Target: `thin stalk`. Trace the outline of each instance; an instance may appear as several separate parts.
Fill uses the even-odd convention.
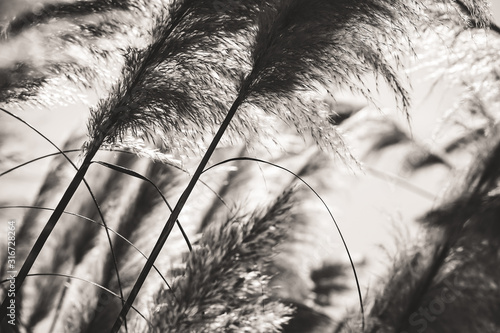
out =
[[[82,150],[80,149],[73,149],[69,150],[64,150],[61,152],[57,152],[48,154],[41,156],[38,157],[22,163],[5,171],[1,173],[0,172],[0,177],[1,177],[22,167],[30,164],[43,159],[54,156],[60,155],[64,153],[65,154],[73,152],[79,152]]]
[[[27,257],[15,279],[16,292],[19,292],[25,279],[33,265],[48,238],[79,186],[81,184],[93,158],[97,152],[100,145],[92,145],[82,164],[50,217],[29,253]],[[7,294],[0,308],[0,320],[5,320],[8,311],[7,307],[10,303],[10,298]]]
[[[147,260],[148,258],[141,250],[125,237],[121,234],[113,229],[86,216],[81,215],[76,213],[64,211],[63,214],[70,215],[90,222],[95,224],[108,230],[114,234],[138,252],[141,256]],[[14,206],[0,206],[0,210],[3,209],[13,209],[18,208],[23,209],[25,208],[50,211],[54,211],[54,209],[45,207],[34,206],[20,205],[16,205]],[[168,289],[172,289],[169,283],[156,266],[152,266],[164,282]],[[29,273],[28,276],[32,276]]]
[[[238,96],[234,102],[203,157],[189,183],[179,199],[164,227],[147,261],[133,287],[125,303],[110,332],[111,333],[117,333],[119,330],[143,284],[168,237],[185,204],[212,155],[235,114],[242,102],[241,96]]]
[[[364,331],[365,325],[365,316],[364,305],[358,276],[356,268],[346,241],[336,220],[333,214],[326,203],[316,190],[308,183],[301,177],[297,174],[286,168],[280,165],[264,160],[257,158],[242,156],[237,157],[224,160],[213,165],[204,170],[202,173],[204,173],[218,166],[234,161],[254,161],[254,162],[267,164],[285,171],[289,173],[298,179],[312,191],[317,198],[321,201],[323,205],[326,209],[330,216],[335,226],[340,237],[347,254],[353,273],[355,280],[360,305],[360,309],[362,321],[362,331]]]
[[[44,276],[61,277],[73,280],[76,280],[84,282],[96,287],[102,290],[116,298],[124,300],[120,296],[109,289],[97,283],[80,277],[67,274],[59,273],[33,273],[26,276],[33,277]],[[138,314],[152,327],[154,327],[150,321],[136,308],[132,307],[133,310]],[[10,281],[8,278],[4,280],[0,281],[0,285]]]
[[[38,161],[47,158],[63,154],[62,155],[73,152],[79,152],[83,149],[74,149],[65,150],[58,152],[52,153],[37,157],[23,163],[5,171],[0,173],[0,177],[1,177],[22,167]],[[206,183],[202,180],[199,181],[220,200],[224,206],[230,210],[230,208],[224,200],[220,194],[219,194]],[[100,148],[99,151],[109,151],[130,154],[135,154],[132,152],[127,150],[117,149],[104,149]],[[189,174],[188,171],[174,164],[175,163],[161,162],[175,168],[185,173]]]
[[[111,238],[107,229],[106,223],[98,202],[85,178],[85,172],[82,176],[82,180],[86,187],[95,205],[99,215],[104,225],[106,226],[105,231],[107,236],[114,265],[121,297],[123,299],[124,299],[122,286],[118,268],[117,261],[114,250]],[[39,135],[50,144],[58,150],[63,156],[73,167],[78,173],[78,168],[70,158],[53,142],[46,136],[33,126],[20,117],[9,111],[0,107],[0,110],[6,113],[10,116],[18,120],[27,126]],[[46,240],[46,238],[41,245],[40,249],[36,250],[39,253],[36,253],[35,260],[42,248]],[[54,221],[54,225],[47,235],[47,239],[48,238],[59,218]],[[2,311],[0,307],[0,321],[3,320]],[[91,159],[96,155],[97,150],[92,154]],[[102,143],[102,138],[97,147],[98,148]],[[75,189],[75,190],[79,187],[79,182]],[[127,326],[125,326],[127,333],[128,331]],[[23,277],[21,280],[21,284],[24,279]],[[6,173],[2,173],[0,176],[4,175]],[[8,172],[12,171],[12,169],[7,171]],[[31,251],[35,250],[33,247]],[[6,298],[4,302],[8,299]]]
[[[139,179],[147,182],[154,187],[170,211],[172,212],[172,208],[160,189],[152,180],[132,170],[118,165],[105,162],[101,161],[96,161],[92,162],[111,169],[122,173]],[[179,220],[176,221],[176,222],[186,243],[188,247],[190,252],[192,252],[192,246],[190,241],[186,233]]]

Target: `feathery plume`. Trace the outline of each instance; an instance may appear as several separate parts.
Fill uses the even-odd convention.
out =
[[[213,224],[207,227],[195,250],[188,255],[183,269],[179,269],[171,290],[162,290],[156,297],[152,311],[153,332],[167,331],[172,332],[190,332],[213,331],[236,332],[248,331],[263,332],[279,332],[280,327],[291,313],[291,309],[270,298],[267,286],[269,279],[263,272],[276,250],[275,249],[286,236],[287,226],[290,222],[290,211],[293,206],[293,191],[288,190],[267,209],[249,216],[231,218],[226,222]]]
[[[413,2],[406,4],[372,0],[353,5],[344,1],[255,1],[243,4],[235,1],[222,12],[215,10],[213,1],[177,1],[156,20],[168,22],[152,31],[154,42],[148,49],[130,52],[123,74],[124,78],[111,93],[109,98],[92,111],[92,118],[89,124],[90,146],[96,141],[116,142],[131,131],[135,136],[162,141],[168,149],[192,147],[196,149],[212,135],[236,99],[239,108],[226,136],[230,139],[246,139],[273,129],[269,121],[261,121],[274,115],[298,129],[298,133],[310,133],[322,146],[338,148],[341,141],[329,121],[329,113],[324,102],[315,91],[344,86],[368,96],[368,90],[360,80],[364,75],[375,72],[389,83],[405,108],[408,104],[407,95],[391,64],[404,36],[417,4]]]
[[[368,317],[365,332],[387,331],[392,332],[449,332],[466,331],[497,332],[500,326],[496,314],[499,310],[500,290],[498,284],[500,273],[497,267],[498,257],[498,238],[500,230],[498,222],[500,212],[499,185],[500,142],[497,130],[497,135],[489,138],[454,197],[426,214],[421,220],[427,228],[422,241],[399,245],[400,256],[396,261],[383,289],[376,297]],[[337,332],[355,332],[359,325],[356,320],[346,320]]]
[[[30,103],[38,105],[50,105],[74,100],[79,88],[92,88],[101,93],[99,88],[106,90],[116,79],[123,62],[122,49],[133,46],[143,48],[145,28],[149,27],[149,17],[155,2],[145,5],[142,1],[114,0],[104,1],[79,1],[55,4],[45,3],[32,4],[25,10],[14,11],[0,22],[3,28],[0,32],[0,103],[23,105]]]
[[[113,144],[130,134],[141,139],[160,142],[170,150],[200,147],[215,130],[222,123],[204,159],[169,220],[151,260],[155,259],[168,235],[171,222],[176,220],[193,187],[225,131],[229,127],[229,138],[248,138],[266,131],[270,126],[261,126],[274,116],[294,126],[299,133],[309,132],[316,141],[343,154],[341,138],[330,123],[328,112],[324,112],[324,101],[318,101],[315,91],[345,85],[352,90],[368,96],[369,92],[360,80],[363,75],[375,72],[388,82],[405,108],[408,103],[406,94],[393,68],[390,49],[397,49],[406,35],[406,22],[416,19],[414,9],[419,7],[418,1],[408,3],[377,0],[368,0],[354,4],[345,0],[332,1],[306,0],[237,2],[223,11],[215,6],[216,2],[187,0],[161,6],[151,30],[151,44],[142,48],[128,45],[121,79],[111,90],[109,98],[102,100],[92,111],[85,160],[43,232],[44,238],[48,236],[77,188],[97,151],[103,143]],[[23,268],[19,284],[23,281],[36,257],[36,252]],[[43,74],[30,81],[38,87],[47,79]],[[5,89],[9,94],[18,87],[8,83]],[[46,239],[41,237],[37,242],[39,251]],[[13,77],[10,64],[4,77]],[[52,14],[64,17],[64,9]],[[56,63],[68,63],[72,69],[74,63],[60,60]],[[87,67],[76,64],[78,70]],[[23,96],[15,91],[17,99]]]

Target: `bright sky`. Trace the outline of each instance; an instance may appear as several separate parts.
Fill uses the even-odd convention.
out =
[[[490,0],[491,6],[492,11],[495,18],[495,21],[500,24],[500,0]]]

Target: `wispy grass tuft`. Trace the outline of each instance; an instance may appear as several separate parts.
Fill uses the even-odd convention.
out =
[[[455,192],[450,192],[446,201],[426,214],[421,220],[427,231],[421,235],[421,240],[398,244],[399,257],[395,260],[382,290],[378,292],[367,318],[366,332],[389,331],[419,332],[424,330],[428,332],[497,332],[500,326],[497,316],[500,297],[498,261],[498,245],[500,208],[499,185],[500,142],[498,134],[487,138],[479,150],[479,154],[462,183],[455,187]],[[357,322],[348,320],[339,328],[338,332],[356,332]]]
[[[57,73],[68,72],[67,80],[88,88],[97,77],[96,68],[102,68],[112,51],[125,50],[119,79],[109,89],[109,95],[92,108],[88,128],[88,137],[81,166],[65,191],[48,182],[62,196],[20,271],[15,285],[19,290],[39,254],[74,195],[98,152],[104,146],[124,146],[135,152],[145,152],[141,142],[152,143],[163,150],[146,152],[150,156],[164,158],[166,153],[203,150],[208,142],[209,147],[174,208],[116,321],[111,332],[117,332],[194,188],[220,141],[261,139],[273,131],[273,125],[279,120],[291,125],[298,133],[311,136],[317,143],[345,158],[350,157],[343,143],[341,134],[331,122],[331,115],[320,95],[330,89],[344,87],[370,98],[371,92],[363,82],[365,75],[374,74],[388,83],[401,107],[407,112],[409,101],[405,88],[396,74],[400,56],[407,47],[410,25],[422,22],[419,17],[424,1],[363,0],[355,3],[345,0],[332,1],[312,0],[234,1],[222,11],[215,1],[175,0],[169,3],[153,2],[150,6],[141,2],[78,2],[59,7],[46,7],[47,12],[38,18],[26,16],[24,25],[12,21],[6,32],[50,36],[54,42],[51,50],[37,59],[47,63],[39,68],[33,59],[25,60],[20,67],[11,59],[0,65],[0,101],[5,102],[25,101],[40,88],[62,79]],[[276,331],[289,312],[288,308],[257,293],[256,281],[265,286],[268,279],[260,275],[261,267],[244,265],[240,258],[266,260],[269,250],[282,238],[282,230],[264,219],[277,223],[290,193],[286,192],[266,213],[236,220],[207,230],[200,247],[187,260],[184,276],[175,281],[173,289],[162,294],[164,304],[177,307],[175,312],[158,307],[153,313],[160,328],[183,331],[197,326],[240,328],[261,327],[265,331]],[[221,271],[229,274],[222,284],[238,290],[235,295],[256,300],[254,304],[241,302],[195,273],[207,265],[214,265],[220,270],[208,271],[218,278]],[[130,210],[112,211],[115,225],[123,219],[119,233],[132,237],[139,234],[127,212],[144,218],[145,212],[131,206]],[[103,285],[115,287],[116,282],[107,267],[118,263],[106,256],[94,272]],[[478,25],[486,20],[481,9],[486,1],[466,1],[461,4]],[[439,267],[439,261],[435,261],[417,284],[419,291],[428,287]],[[98,326],[99,319],[90,323],[91,314],[87,313],[74,325],[88,331]],[[65,18],[80,6],[84,13],[82,26],[74,25]],[[138,191],[128,196],[107,198],[107,203],[112,207],[112,199],[121,203],[139,200]],[[76,261],[91,261],[85,244],[73,254]],[[70,58],[64,51],[70,46],[82,51],[86,60]],[[90,239],[98,241],[103,252],[109,254],[95,231],[82,228]],[[106,48],[97,44],[111,36],[125,38]],[[107,323],[120,309],[112,303],[103,316]],[[413,309],[420,299],[416,297],[403,308],[403,314]],[[136,17],[152,21],[134,31]],[[255,304],[263,307],[264,317],[255,317]],[[129,282],[135,280],[136,266],[127,276]],[[439,11],[453,1],[439,1]],[[36,101],[42,104],[53,100],[51,95],[46,101],[40,96]],[[448,254],[439,246],[438,259]],[[109,187],[114,191],[125,184],[119,183]],[[127,9],[135,4],[137,16]],[[200,300],[213,301],[214,306],[208,306]],[[49,16],[63,27],[52,25]],[[152,207],[155,202],[145,202],[145,207]],[[210,322],[195,321],[205,316]],[[152,199],[148,191],[142,200]],[[7,38],[4,45],[16,42]],[[438,19],[443,11],[433,13]],[[69,235],[66,227],[60,234]],[[87,295],[84,303],[95,295]],[[6,298],[1,310],[5,312]],[[111,71],[107,77],[113,79]]]
[[[223,222],[214,223],[207,228],[194,250],[187,256],[184,268],[176,270],[176,278],[172,284],[172,289],[160,292],[154,301],[151,318],[155,328],[150,331],[189,332],[214,331],[235,332],[249,331],[264,332],[279,332],[281,325],[285,323],[293,310],[270,297],[271,292],[268,287],[269,277],[264,274],[265,268],[277,251],[276,247],[285,239],[293,205],[293,190],[287,190],[269,207],[261,212],[256,212],[249,216],[233,217]]]
[[[80,88],[89,88],[102,93],[99,89],[107,89],[116,79],[123,62],[122,49],[129,47],[143,47],[145,30],[149,25],[150,13],[156,2],[146,4],[141,1],[109,1],[81,1],[60,3],[38,2],[29,4],[25,10],[18,9],[11,12],[7,11],[8,16],[3,18],[0,28],[0,104],[15,104],[22,106],[28,103],[39,105],[51,105],[83,98],[83,94],[78,94]]]
[[[206,132],[207,124],[200,128],[198,121],[202,119],[217,119],[218,112],[222,112],[221,123],[197,169],[174,209],[161,234],[151,256],[140,275],[112,332],[117,331],[128,310],[167,238],[173,225],[212,154],[225,133],[241,115],[248,116],[261,109],[266,112],[272,111],[283,120],[294,125],[300,134],[303,130],[299,125],[307,127],[317,142],[321,142],[343,155],[341,141],[330,124],[328,115],[317,113],[312,93],[318,86],[348,84],[352,90],[365,91],[363,84],[350,84],[354,76],[354,82],[360,82],[362,74],[375,72],[385,79],[401,99],[403,107],[407,105],[406,94],[382,49],[388,47],[397,49],[401,42],[395,38],[404,36],[404,23],[415,13],[410,6],[400,2],[396,4],[382,1],[365,1],[353,7],[346,2],[308,1],[277,2],[275,6],[259,12],[250,31],[256,33],[250,49],[250,66],[233,89],[231,83],[218,97],[234,90],[234,98],[220,109],[218,103],[210,103],[210,114],[203,114],[207,94],[202,94],[203,98],[192,98],[187,94],[191,89],[176,90],[167,101],[177,104],[151,107],[138,113],[142,106],[164,100],[172,89],[162,89],[161,95],[143,95],[149,91],[144,84],[161,64],[165,44],[179,31],[183,41],[189,42],[191,37],[205,37],[209,46],[214,40],[217,45],[231,41],[231,35],[224,35],[223,39],[216,39],[233,27],[230,17],[221,16],[228,23],[214,31],[220,22],[204,24],[204,30],[192,30],[192,23],[199,19],[195,14],[204,14],[201,18],[213,15],[213,7],[206,11],[206,2],[181,3],[177,11],[172,13],[170,23],[153,32],[157,39],[145,53],[131,54],[129,65],[132,71],[124,74],[124,81],[116,87],[110,98],[98,106],[90,123],[89,157],[104,141],[112,142],[124,136],[127,131],[151,139],[159,130],[160,139],[178,141],[180,137],[192,142],[199,142],[198,137]],[[178,130],[194,111],[196,115],[187,136]],[[199,73],[204,73],[203,68],[191,67],[182,77],[192,77],[195,83]],[[246,10],[240,18],[245,22],[255,12]],[[223,77],[212,64],[210,76]],[[171,112],[166,113],[164,109],[182,111],[173,118]],[[155,76],[155,85],[163,78],[168,79],[168,75]],[[251,129],[261,129],[260,121],[252,124]],[[212,93],[217,90],[217,81],[210,85]],[[182,61],[186,62],[192,54],[183,54]],[[202,75],[202,83],[210,82],[207,75]],[[169,88],[178,80],[168,81]],[[181,44],[180,51],[191,43]],[[300,105],[295,114],[293,110],[294,105]],[[248,129],[244,124],[236,127],[240,129]],[[202,107],[193,108],[199,100]],[[240,63],[244,57],[236,56]],[[245,35],[247,41],[253,34]],[[337,64],[337,58],[344,61]],[[353,67],[343,67],[346,63]]]

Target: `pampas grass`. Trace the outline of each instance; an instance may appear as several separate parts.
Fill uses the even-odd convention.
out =
[[[140,26],[132,28],[141,19],[147,27],[146,11],[124,10],[123,6],[119,6],[113,1],[100,2],[88,1],[81,1],[76,3],[54,4],[30,9],[26,12],[20,11],[16,16],[6,18],[0,42],[1,47],[0,78],[0,99],[2,104],[23,105],[27,102],[37,105],[49,105],[79,99],[77,87],[90,88],[100,91],[99,87],[106,89],[115,79],[124,58],[120,55],[122,49],[133,45],[140,46],[139,38],[143,33]],[[82,11],[85,7],[97,7],[88,12]]]
[[[267,291],[269,278],[264,273],[265,266],[271,261],[278,245],[286,235],[286,229],[291,222],[292,191],[288,190],[272,205],[262,212],[247,216],[230,218],[226,223],[214,223],[206,229],[195,250],[188,255],[184,268],[177,270],[171,289],[161,291],[154,300],[152,311],[153,332],[167,331],[172,332],[189,332],[212,331],[237,332],[247,331],[264,332],[279,332],[280,327],[291,313],[291,309],[276,301],[268,298]]]
[[[391,332],[471,332],[475,331],[488,332],[497,332],[500,324],[496,316],[500,294],[498,290],[498,244],[497,239],[498,225],[498,135],[489,138],[464,181],[456,190],[455,197],[429,212],[422,220],[428,229],[421,242],[413,242],[413,248],[400,243],[400,256],[394,260],[393,267],[381,291],[376,297],[367,320],[366,332],[386,331]],[[358,332],[356,324],[346,322],[338,332]]]
[[[276,138],[282,122],[344,160],[352,159],[325,97],[333,89],[345,88],[372,100],[372,93],[364,79],[370,74],[387,83],[404,113],[409,111],[409,96],[397,73],[403,53],[411,49],[409,39],[411,28],[446,20],[464,28],[481,28],[489,24],[482,1],[443,2],[366,0],[354,3],[342,0],[233,1],[222,9],[217,1],[157,1],[150,3],[139,1],[78,1],[44,6],[40,15],[33,9],[5,20],[2,45],[14,50],[26,44],[22,37],[38,40],[24,59],[8,58],[0,64],[0,102],[13,104],[29,101],[46,105],[66,98],[51,93],[63,82],[72,82],[75,88],[86,89],[98,85],[99,102],[91,108],[80,166],[73,177],[67,174],[69,167],[58,161],[59,172],[50,173],[36,206],[56,206],[42,230],[38,213],[31,211],[34,223],[23,223],[21,241],[34,246],[18,251],[25,261],[16,279],[24,328],[90,331],[248,331],[271,332],[295,329],[286,323],[293,315],[293,305],[321,321],[317,329],[329,330],[333,323],[312,305],[271,290],[279,282],[270,266],[280,242],[294,239],[285,235],[287,228],[304,237],[315,228],[302,221],[309,207],[292,201],[307,202],[306,196],[282,187],[275,202],[261,212],[250,209],[231,210],[230,218],[221,219],[227,203],[210,208],[215,199],[210,189],[195,187],[219,145]],[[466,282],[484,281],[489,289],[478,291],[494,307],[495,271],[487,275],[494,263],[491,245],[480,238],[497,231],[492,223],[473,223],[480,220],[493,221],[496,217],[496,178],[492,175],[497,165],[495,150],[482,161],[483,168],[470,177],[467,193],[425,217],[429,225],[439,231],[427,240],[425,251],[411,249],[397,261],[388,286],[375,300],[365,321],[362,303],[361,318],[347,319],[337,330],[367,331],[416,330],[406,320],[443,290],[443,276]],[[151,164],[128,155],[118,161],[135,170],[124,174],[101,171],[99,150],[121,148],[162,162],[204,152],[190,179],[178,168]],[[67,279],[68,288],[42,276],[24,282],[32,267],[63,275],[58,269],[96,282],[102,289],[87,291],[85,284]],[[306,275],[314,269],[304,250],[291,254],[304,272],[282,269],[283,275],[292,276],[302,286],[305,299],[312,293],[314,282]],[[91,168],[98,168],[92,180],[107,179],[95,198],[105,213],[84,201],[74,202],[85,194],[78,188]],[[179,250],[181,235],[172,233],[175,221],[188,222],[188,235],[199,238],[196,248],[182,260]],[[178,201],[171,214],[152,185],[129,180],[129,175],[141,173]],[[62,216],[67,207],[104,224],[106,235],[101,234],[95,224],[69,224]],[[373,146],[378,152],[396,143],[411,141],[411,137],[393,127],[390,135],[381,137]],[[315,151],[308,157],[319,163],[306,163],[296,173],[307,177],[321,173],[324,155]],[[209,181],[225,196],[233,191],[222,181],[235,182],[238,178],[222,173]],[[485,325],[476,327],[491,332],[497,327],[493,315],[485,314]],[[120,299],[101,301],[102,290],[120,294]],[[108,228],[134,243],[141,253],[116,236],[111,237]],[[467,270],[477,264],[484,274],[470,276]],[[431,325],[436,332],[447,325],[445,320]],[[463,291],[460,300],[469,301],[473,291]],[[193,192],[198,204],[185,206]],[[161,276],[149,273],[155,261]],[[447,267],[449,258],[457,258],[458,265]],[[126,315],[134,303],[137,314]],[[463,238],[462,231],[470,232],[470,239]],[[103,75],[98,71],[105,66],[109,71]],[[470,17],[471,25],[462,17],[464,13]],[[463,303],[453,303],[458,312]],[[454,208],[468,208],[456,214]],[[7,297],[1,307],[4,315]],[[142,253],[149,253],[145,264]],[[80,24],[69,20],[77,16]],[[49,258],[40,259],[41,251]]]
[[[125,315],[152,264],[168,236],[173,224],[215,148],[236,114],[250,115],[254,112],[236,111],[246,103],[253,107],[252,111],[270,107],[284,120],[292,123],[300,133],[304,130],[298,124],[314,129],[321,129],[330,124],[327,117],[319,117],[305,113],[293,114],[293,104],[301,106],[301,111],[315,104],[310,94],[301,95],[301,82],[307,82],[311,87],[328,83],[346,84],[347,76],[336,71],[347,65],[354,77],[373,70],[381,73],[406,104],[405,94],[394,74],[392,68],[376,50],[381,50],[368,42],[346,47],[358,53],[359,57],[346,57],[347,52],[338,52],[336,40],[344,36],[344,29],[350,29],[350,23],[369,28],[359,30],[359,36],[344,38],[344,43],[350,40],[364,40],[362,32],[376,30],[387,45],[394,44],[386,27],[387,21],[403,30],[402,22],[411,12],[407,6],[400,4],[397,12],[383,2],[367,2],[353,8],[341,3],[293,1],[289,3],[280,4],[256,17],[257,27],[250,61],[249,72],[239,74],[244,78],[234,87],[231,78],[225,92],[235,91],[232,103],[223,103],[204,99],[211,96],[217,83],[210,84],[211,93],[189,97],[189,86],[176,91],[174,83],[170,79],[155,99],[154,91],[162,77],[168,79],[169,75],[154,75],[154,71],[161,68],[164,55],[163,47],[174,37],[178,29],[183,32],[182,39],[186,41],[174,55],[174,60],[191,41],[206,38],[209,45],[215,42],[214,49],[218,49],[218,43],[231,41],[231,35],[219,40],[218,36],[234,26],[232,21],[223,15],[223,30],[213,30],[221,24],[216,20],[214,26],[204,23],[203,35],[200,30],[192,30],[190,19],[196,20],[196,14],[202,13],[208,16],[212,13],[213,7],[206,11],[206,3],[192,4],[188,2],[181,4],[169,23],[161,29],[152,31],[157,40],[144,52],[131,55],[128,70],[130,74],[124,73],[124,81],[117,86],[116,92],[95,111],[90,124],[89,157],[105,141],[113,141],[122,137],[128,128],[136,135],[150,136],[160,128],[176,138],[184,136],[174,129],[181,128],[176,122],[192,119],[193,102],[198,102],[196,110],[198,114],[195,120],[202,114],[205,105],[211,105],[210,114],[203,119],[217,119],[217,111],[229,110],[188,186],[181,197],[166,225],[153,252],[152,257],[141,274],[121,315]],[[312,136],[319,142],[328,142],[337,147],[341,146],[333,131],[311,132]],[[180,115],[164,114],[162,105],[149,105],[163,100],[176,103],[169,106]],[[186,139],[197,143],[199,134],[205,131],[204,127],[190,132],[197,135]],[[208,67],[217,77],[224,77],[217,67]],[[245,58],[235,58],[242,68],[246,68]],[[202,75],[201,87],[209,83],[208,76]],[[257,123],[249,127],[244,122],[239,128],[261,128]],[[150,77],[155,77],[155,83],[145,88]],[[196,83],[199,73],[197,69],[191,74]],[[195,52],[182,57],[183,62],[188,61]],[[147,98],[141,98],[143,92],[148,92]],[[165,92],[171,92],[172,98],[168,98]],[[365,91],[351,86],[355,90]]]

